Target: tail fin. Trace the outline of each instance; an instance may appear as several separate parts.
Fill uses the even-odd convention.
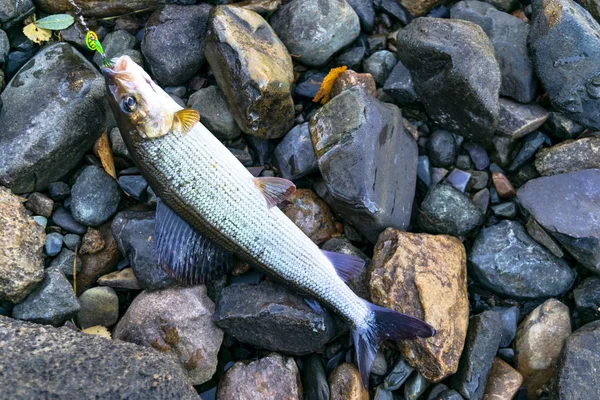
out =
[[[353,334],[354,344],[357,357],[357,361],[363,385],[367,388],[370,371],[373,362],[381,343],[385,340],[395,340],[412,339],[418,337],[426,338],[435,335],[435,329],[428,324],[416,318],[382,307],[364,301],[372,312],[372,317],[364,327],[355,327]]]

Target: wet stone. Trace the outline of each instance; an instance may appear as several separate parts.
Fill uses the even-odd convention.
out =
[[[418,99],[410,72],[399,60],[389,75],[383,86],[383,91],[398,103],[404,105],[417,103]]]
[[[10,27],[16,24],[30,14],[35,10],[32,0],[25,0],[21,1],[17,0],[4,0],[0,5],[0,23],[5,29]]]
[[[188,107],[195,109],[200,113],[200,119],[202,124],[214,135],[221,140],[232,140],[238,138],[241,134],[240,128],[237,125],[227,103],[227,100],[218,86],[209,86],[209,87],[201,89],[193,93],[189,98],[188,103]]]
[[[302,382],[302,387],[304,395],[311,400],[330,400],[330,390],[321,356],[316,354],[312,354],[305,359],[303,363]]]
[[[363,65],[364,71],[372,75],[377,85],[382,86],[384,85],[390,74],[397,62],[396,56],[391,52],[387,50],[381,50],[374,53],[364,60]]]
[[[49,266],[52,268],[55,268],[62,272],[65,276],[72,277],[73,275],[74,265],[75,263],[75,270],[80,273],[82,269],[82,262],[79,256],[75,257],[75,253],[67,248],[63,248],[57,256],[57,257],[52,260]]]
[[[57,225],[66,231],[71,232],[77,234],[84,234],[88,228],[76,221],[73,217],[70,211],[63,207],[59,207],[59,208],[55,210],[52,216],[52,221]]]
[[[63,238],[64,245],[70,250],[75,251],[75,249],[80,247],[81,245],[81,238],[79,235],[73,234],[65,234]]]
[[[580,125],[574,122],[568,118],[564,115],[558,112],[550,112],[547,120],[544,126],[544,130],[554,137],[562,140],[575,139],[579,134],[583,132],[584,128]]]
[[[404,387],[404,395],[406,400],[416,400],[426,391],[430,384],[430,382],[426,379],[419,373],[413,373],[409,378],[406,383]]]
[[[495,358],[486,384],[485,397],[488,400],[512,400],[521,386],[524,377],[517,371],[505,362],[498,358]]]
[[[390,392],[396,390],[401,387],[404,383],[409,377],[414,370],[414,368],[407,363],[408,362],[401,357],[399,360],[389,373],[384,380],[382,387]]]
[[[600,168],[600,136],[584,138],[572,141],[565,141],[559,144],[549,148],[543,149],[536,154],[535,167],[542,176],[552,175],[588,169]]]
[[[106,327],[110,327],[117,322],[119,315],[119,300],[115,291],[109,287],[96,287],[87,290],[78,298],[81,309],[77,315],[78,325],[83,329],[99,325]]]
[[[549,117],[549,113],[542,107],[536,104],[523,104],[504,98],[500,98],[499,122],[496,133],[509,137],[513,140],[517,140],[536,130],[546,122]]]
[[[107,221],[117,210],[119,202],[121,197],[119,187],[116,181],[101,168],[96,166],[87,166],[79,176],[72,188],[72,194],[71,211],[74,219],[81,224],[88,226],[97,226]]]
[[[146,194],[146,189],[148,185],[147,181],[140,175],[130,175],[128,176],[122,176],[118,178],[119,185],[124,192],[128,195],[139,201],[144,201]]]
[[[452,133],[442,130],[437,130],[429,137],[428,144],[428,154],[431,164],[435,167],[443,167],[447,168],[453,166],[456,161],[457,153],[457,147]]]
[[[61,251],[63,244],[64,237],[61,234],[54,232],[47,234],[44,246],[44,250],[46,254],[52,257],[57,255]]]
[[[284,138],[277,146],[274,151],[275,161],[283,178],[290,180],[298,179],[310,173],[318,171],[318,167],[307,123],[296,126],[286,134]]]
[[[586,279],[577,286],[573,292],[576,308],[577,315],[582,324],[584,324],[596,320],[600,320],[600,277],[595,276]]]

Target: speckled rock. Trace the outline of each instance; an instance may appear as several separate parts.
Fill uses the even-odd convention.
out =
[[[169,398],[185,400],[198,399],[197,394],[179,367],[167,357],[155,351],[128,343],[86,334],[67,328],[58,329],[19,321],[0,316],[0,357],[11,362],[0,366],[0,387],[11,388],[11,399],[18,400],[49,398],[70,398],[75,394],[84,393],[91,398],[103,399],[114,398]]]
[[[508,364],[496,356],[493,363],[492,368],[488,377],[484,397],[487,400],[512,400],[523,382],[523,376]]]
[[[314,243],[318,245],[330,239],[334,233],[336,233],[335,221],[334,217],[326,203],[322,200],[312,191],[308,189],[298,189],[286,200],[291,204],[287,204],[282,210]]]
[[[75,262],[75,269],[78,273],[82,271],[82,262],[79,256],[75,257],[75,253],[67,248],[63,248],[60,252],[51,262],[49,266],[55,268],[59,270],[65,274],[65,276],[72,277],[73,275],[73,265]]]
[[[141,288],[134,273],[132,268],[128,267],[120,271],[117,271],[104,275],[97,280],[98,285],[103,286],[122,289],[136,290],[140,290]]]
[[[22,301],[44,278],[44,265],[42,255],[42,249],[46,241],[46,236],[42,227],[26,214],[20,198],[12,194],[9,189],[0,186],[0,299],[16,303]]]
[[[535,166],[540,175],[546,176],[588,169],[600,168],[600,136],[590,137],[575,140],[570,140],[562,142],[552,147],[540,150],[536,155]]]
[[[182,366],[192,384],[198,385],[210,380],[216,370],[217,364],[217,356],[223,337],[223,332],[215,326],[212,320],[214,305],[206,294],[206,287],[202,285],[186,288],[173,288],[150,292],[146,291],[137,296],[119,322],[113,333],[113,338],[153,348],[168,355]]]
[[[54,201],[46,196],[38,192],[35,192],[30,194],[25,205],[26,208],[31,211],[36,215],[40,215],[49,218],[52,213],[54,205]]]
[[[119,315],[119,300],[115,291],[109,287],[95,287],[85,291],[78,299],[81,308],[77,316],[78,325],[83,329],[99,325],[106,327],[110,327],[117,322]]]
[[[362,383],[358,369],[354,364],[348,363],[343,363],[334,369],[329,377],[330,389],[330,400],[369,400],[369,395]]]
[[[232,113],[240,129],[245,133],[268,139],[282,137],[291,127],[294,117],[294,105],[291,97],[290,86],[294,78],[291,58],[282,42],[263,18],[254,12],[232,6],[219,6],[214,11],[209,22],[205,48],[206,58],[222,91],[227,99]]]
[[[372,300],[377,304],[423,319],[434,327],[438,332],[434,337],[400,342],[399,346],[403,357],[427,379],[436,382],[456,372],[467,332],[469,309],[466,288],[466,257],[464,248],[458,239],[443,235],[414,234],[389,228],[381,234],[374,250],[374,256],[369,268],[370,276],[369,288]]]
[[[585,279],[577,286],[573,292],[576,308],[576,315],[578,319],[584,323],[587,323],[596,320],[600,320],[600,277],[594,276]]]

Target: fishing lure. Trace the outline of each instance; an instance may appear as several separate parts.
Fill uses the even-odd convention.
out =
[[[102,62],[104,66],[109,68],[113,66],[110,60],[106,56],[97,35],[94,31],[89,30],[86,34],[85,41],[86,45],[89,49],[93,51],[97,51],[102,57]]]

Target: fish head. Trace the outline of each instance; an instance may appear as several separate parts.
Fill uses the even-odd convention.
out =
[[[121,132],[125,140],[144,140],[158,138],[169,133],[173,125],[175,113],[182,108],[153,81],[143,68],[138,65],[129,57],[125,55],[112,60],[112,68],[105,67],[101,69],[104,76],[110,105]]]

